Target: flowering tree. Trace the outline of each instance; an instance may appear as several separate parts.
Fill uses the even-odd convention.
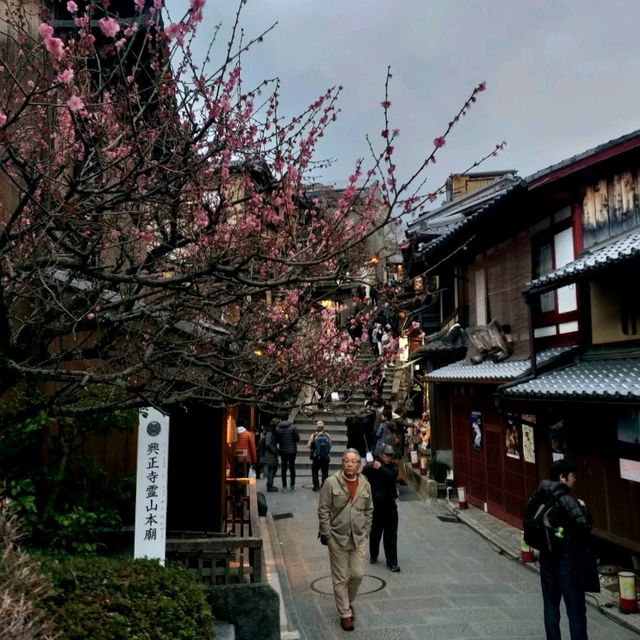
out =
[[[280,117],[278,81],[247,89],[241,81],[241,56],[261,38],[243,43],[232,37],[223,57],[197,65],[190,48],[202,15],[204,0],[191,0],[186,15],[179,21],[163,21],[161,0],[69,2],[47,14],[38,2],[5,2],[0,52],[0,397],[20,387],[31,401],[15,409],[33,412],[45,407],[54,415],[71,415],[152,404],[165,406],[198,397],[219,404],[237,401],[266,402],[294,384],[328,379],[340,384],[353,373],[354,344],[335,326],[334,311],[318,304],[344,271],[345,261],[362,262],[367,238],[393,221],[394,215],[415,211],[429,201],[422,176],[449,132],[434,140],[433,152],[409,180],[398,182],[392,146],[399,133],[390,127],[388,91],[383,106],[385,124],[380,152],[373,143],[370,170],[359,160],[340,199],[328,210],[306,195],[307,176],[314,167],[314,147],[336,115],[339,87],[329,89],[295,118]],[[464,113],[484,86],[478,86],[460,113]],[[232,33],[239,32],[239,10]]]

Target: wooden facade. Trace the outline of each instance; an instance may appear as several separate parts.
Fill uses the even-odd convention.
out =
[[[639,358],[640,348],[640,288],[636,278],[640,261],[613,251],[602,268],[562,279],[556,286],[538,287],[533,295],[528,293],[528,283],[555,270],[630,234],[640,234],[640,132],[635,132],[534,175],[506,206],[503,198],[494,199],[469,223],[423,252],[422,263],[413,270],[456,274],[456,313],[462,324],[471,327],[496,319],[509,333],[515,350],[509,361],[525,361],[525,370],[531,363],[531,357],[545,349],[572,346],[577,354],[594,348],[617,351],[615,357]],[[455,484],[465,487],[468,502],[520,528],[526,501],[542,478],[546,478],[552,461],[559,452],[582,467],[574,493],[585,500],[593,516],[595,536],[635,552],[640,551],[640,483],[621,478],[618,425],[625,415],[640,413],[640,399],[623,391],[617,399],[613,393],[594,401],[590,391],[572,393],[569,402],[561,389],[547,388],[543,398],[502,395],[499,380],[451,372],[451,378],[430,383],[432,405],[440,408],[432,417],[435,432],[450,429]],[[507,432],[513,416],[527,417],[528,453],[509,451]],[[482,446],[474,446],[471,420],[481,422]],[[501,382],[516,386],[519,380],[506,374]],[[545,376],[545,368],[531,371],[530,376]],[[562,429],[562,448],[557,448],[557,432]],[[540,272],[541,259],[548,261]]]
[[[468,502],[515,526],[520,527],[526,501],[537,485],[538,480],[535,465],[525,462],[522,455],[517,459],[508,456],[505,441],[505,436],[507,425],[504,413],[496,408],[493,396],[495,385],[466,385],[465,393],[460,393],[460,389],[451,395],[451,407],[453,442],[453,458],[456,485],[465,487]],[[471,424],[472,414],[479,414],[481,418],[482,439],[480,447],[474,447]]]

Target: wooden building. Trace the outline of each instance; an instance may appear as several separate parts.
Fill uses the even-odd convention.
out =
[[[450,430],[456,484],[465,486],[469,502],[516,526],[520,526],[524,504],[555,458],[565,456],[582,467],[575,493],[587,502],[594,517],[594,533],[629,550],[640,551],[640,352],[637,271],[640,261],[640,230],[638,180],[640,168],[640,131],[636,131],[542,170],[464,212],[464,217],[414,252],[410,268],[412,274],[454,273],[455,307],[449,318],[441,317],[443,328],[453,319],[470,329],[497,319],[513,351],[507,358],[497,358],[489,350],[483,360],[473,365],[468,357],[429,371],[437,430]]]

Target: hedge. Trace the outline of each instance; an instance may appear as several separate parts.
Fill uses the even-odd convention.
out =
[[[126,558],[84,557],[71,557],[60,559],[44,559],[42,569],[53,581],[53,595],[43,604],[54,619],[61,640],[174,640],[211,640],[213,633],[213,617],[206,599],[204,587],[183,567],[178,565],[161,566],[157,561]]]

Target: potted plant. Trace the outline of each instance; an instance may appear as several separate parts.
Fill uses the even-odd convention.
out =
[[[447,478],[447,474],[451,468],[449,464],[434,457],[430,461],[428,465],[428,471],[431,477],[438,483],[445,483]]]

